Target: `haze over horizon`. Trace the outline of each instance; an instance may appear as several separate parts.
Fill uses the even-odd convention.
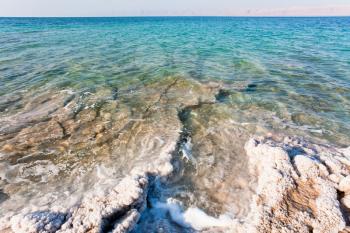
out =
[[[236,1],[224,0],[213,1],[185,0],[172,1],[168,0],[135,0],[131,1],[121,0],[75,0],[74,2],[69,0],[28,0],[24,2],[21,0],[2,0],[0,7],[0,15],[5,17],[10,16],[350,16],[350,4],[348,0],[296,0],[291,3],[289,1],[267,0],[263,2],[256,0],[240,0]]]

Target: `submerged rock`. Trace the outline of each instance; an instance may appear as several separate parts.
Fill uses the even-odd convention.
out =
[[[183,123],[191,139],[191,155],[195,160],[189,163],[193,163],[193,169],[188,169],[184,171],[184,180],[189,180],[192,182],[195,195],[195,202],[199,207],[208,209],[215,213],[232,212],[238,218],[245,216],[249,210],[249,204],[252,193],[250,187],[251,178],[248,172],[248,163],[244,149],[244,143],[249,137],[248,131],[240,125],[235,123],[231,117],[231,112],[226,106],[219,104],[207,104],[194,109],[190,109],[187,117]]]

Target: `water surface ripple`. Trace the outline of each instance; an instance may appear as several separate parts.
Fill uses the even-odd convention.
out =
[[[247,214],[254,180],[249,176],[243,147],[250,135],[280,134],[304,137],[311,141],[328,143],[341,147],[350,145],[350,17],[308,18],[154,17],[142,18],[0,18],[0,217],[11,212],[15,213],[34,206],[51,206],[59,204],[67,208],[92,190],[102,193],[117,183],[135,167],[149,166],[163,154],[174,148],[172,161],[176,175],[166,184],[151,188],[152,196],[163,201],[170,196],[182,201],[186,206],[195,205],[216,216],[227,212],[239,218]],[[153,221],[151,213],[140,222]]]

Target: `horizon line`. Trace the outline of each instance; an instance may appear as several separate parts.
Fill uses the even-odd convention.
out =
[[[323,18],[338,17],[350,17],[350,15],[129,15],[111,16],[105,15],[107,16],[0,16],[0,18],[152,18],[150,17],[157,18],[172,18],[179,17],[198,18],[202,17],[225,18],[237,18],[241,17],[250,18],[320,18],[325,17]]]

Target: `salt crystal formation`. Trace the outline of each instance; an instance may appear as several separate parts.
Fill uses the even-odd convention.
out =
[[[251,171],[258,179],[258,185],[251,206],[251,211],[243,227],[249,232],[341,232],[347,229],[346,225],[349,221],[349,208],[344,204],[349,194],[350,183],[348,183],[350,172],[350,155],[348,151],[324,145],[312,144],[297,138],[285,138],[284,141],[277,142],[271,139],[255,138],[248,141],[245,147],[249,160]]]
[[[140,212],[144,207],[148,184],[147,177],[140,175],[133,175],[135,176],[125,178],[113,189],[105,197],[96,197],[86,198],[77,206],[72,207],[68,212],[59,212],[59,210],[55,210],[37,211],[25,214],[21,214],[11,217],[3,218],[0,223],[0,228],[1,232],[16,232],[21,233],[28,232],[38,232],[42,233],[49,232],[103,232],[111,231],[116,233],[119,232],[127,232],[138,220]]]

